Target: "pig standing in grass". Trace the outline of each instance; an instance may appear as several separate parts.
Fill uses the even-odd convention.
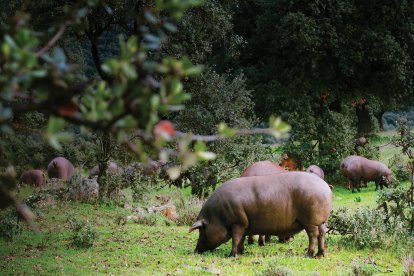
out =
[[[332,193],[327,183],[315,175],[304,172],[288,172],[278,174],[277,178],[272,175],[237,178],[226,182],[213,193],[204,204],[196,221],[190,228],[190,232],[199,228],[199,238],[194,252],[200,253],[217,248],[221,244],[232,238],[232,248],[230,256],[234,256],[243,252],[245,235],[267,234],[289,236],[305,229],[309,238],[309,245],[307,254],[310,258],[314,255],[316,244],[318,244],[318,256],[324,256],[324,240],[326,229],[325,225],[332,208]]]
[[[28,184],[39,187],[42,187],[46,185],[46,177],[42,170],[34,169],[36,170],[30,170],[23,172],[20,178],[20,183]]]
[[[75,171],[74,167],[70,161],[63,157],[55,157],[49,164],[47,168],[47,170],[49,178],[57,178],[62,179],[66,181],[68,180],[74,175]]]
[[[386,165],[378,161],[368,159],[364,157],[352,155],[347,157],[341,162],[340,166],[340,170],[342,174],[348,178],[352,192],[354,192],[354,188],[360,191],[359,187],[361,181],[375,181],[377,191],[379,185],[382,190],[383,185],[387,186],[391,180],[392,172]]]
[[[273,174],[278,173],[286,172],[288,171],[284,168],[270,161],[266,160],[264,161],[259,161],[254,163],[247,167],[241,175],[241,177],[258,176]],[[258,242],[259,246],[264,246],[265,242],[269,242],[271,237],[270,235],[266,235],[266,237],[263,235],[259,235],[259,239]],[[248,244],[253,244],[254,240],[253,239],[253,235],[249,235],[248,238]],[[279,242],[283,242],[287,241],[290,237],[279,237]]]

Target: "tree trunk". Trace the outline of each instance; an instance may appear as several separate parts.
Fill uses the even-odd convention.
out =
[[[97,181],[99,184],[99,198],[102,199],[109,196],[111,192],[109,189],[109,185],[107,175],[108,162],[110,158],[111,150],[111,142],[110,135],[107,133],[103,133],[100,138],[101,148],[98,158],[98,162],[99,172]]]
[[[368,108],[369,107],[365,104],[356,107],[357,122],[358,132],[358,136],[360,137],[368,135],[372,133],[372,124]]]
[[[382,117],[385,112],[386,111],[381,110],[379,113],[375,114],[376,119],[378,120],[379,130],[382,131],[384,130],[384,126]]]

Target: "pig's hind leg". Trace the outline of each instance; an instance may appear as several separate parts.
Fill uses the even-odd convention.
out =
[[[232,225],[232,250],[229,256],[230,257],[236,257],[238,253],[242,253],[243,249],[241,245],[240,247],[240,243],[243,243],[244,239],[245,233],[246,228],[244,226],[236,224]]]

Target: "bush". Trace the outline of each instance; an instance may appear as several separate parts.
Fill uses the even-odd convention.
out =
[[[178,219],[176,220],[176,224],[180,226],[190,226],[195,222],[204,202],[204,201],[199,199],[196,197],[190,197],[190,198],[186,200],[185,204],[184,204],[177,206],[178,214]]]
[[[404,256],[402,263],[403,265],[403,269],[404,275],[414,275],[414,260],[412,255],[410,255],[405,257]]]
[[[136,216],[134,216],[133,221],[139,224],[151,226],[175,226],[176,224],[172,221],[166,218],[161,214],[157,213],[152,213],[148,214],[143,214]]]
[[[358,259],[354,259],[352,262],[352,275],[359,276],[367,276],[375,274],[377,272],[372,265],[371,261],[369,259],[365,260]]]
[[[15,238],[14,237],[22,232],[22,228],[19,222],[19,219],[18,214],[15,208],[9,208],[0,212],[0,237],[6,240],[11,241]]]
[[[402,182],[410,180],[410,171],[406,164],[405,164],[401,154],[396,154],[390,159],[389,163],[389,167],[392,171],[394,175],[399,182]]]
[[[261,272],[256,275],[260,276],[288,276],[293,275],[292,271],[288,268],[286,267],[282,267],[274,265],[270,265],[268,268]]]
[[[91,223],[87,222],[82,222],[75,219],[73,220],[69,221],[71,230],[72,230],[71,243],[73,246],[81,248],[88,248],[92,246],[96,240],[98,236],[98,233],[92,227]]]
[[[336,211],[333,211],[328,222],[328,227],[332,233],[332,231],[345,236],[346,242],[347,244],[351,244],[359,248],[366,248],[364,247],[376,248],[385,247],[394,245],[396,239],[400,240],[408,234],[404,229],[402,224],[397,223],[391,227],[390,227],[384,223],[385,217],[384,213],[378,210],[365,207],[356,210],[353,212],[346,208],[341,208]]]

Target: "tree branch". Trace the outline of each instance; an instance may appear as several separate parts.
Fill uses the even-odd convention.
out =
[[[66,29],[69,24],[69,22],[65,22],[60,28],[58,31],[44,47],[37,52],[36,51],[36,56],[39,57],[43,56],[46,52],[50,50],[62,36],[64,33]]]

